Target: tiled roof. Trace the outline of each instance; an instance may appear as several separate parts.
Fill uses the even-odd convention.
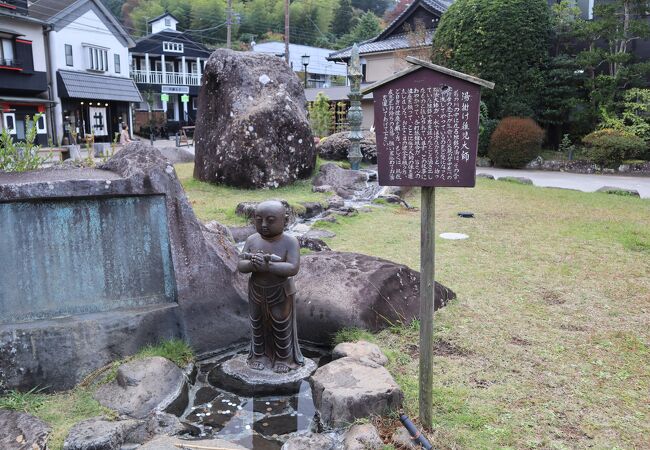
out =
[[[114,77],[101,75],[90,74],[79,72],[58,70],[58,73],[67,93],[68,97],[73,98],[131,102],[143,102],[142,98],[133,80],[129,78]]]
[[[443,14],[454,0],[420,0],[414,2],[388,25],[381,33],[373,38],[358,44],[360,55],[379,52],[397,50],[411,47],[409,42],[405,33],[394,34],[405,20],[420,6],[437,11]],[[351,47],[349,47],[333,53],[327,58],[330,60],[345,60],[350,58]],[[427,45],[432,42],[433,30],[428,30],[425,40]]]
[[[398,50],[408,48],[412,46],[406,33],[401,33],[403,34],[396,35],[384,40],[375,41],[372,39],[358,44],[360,55],[381,52]],[[351,57],[351,47],[347,48],[331,54],[328,58],[330,60],[345,60]],[[433,30],[428,30],[425,39],[425,45],[430,45],[432,42],[433,34]]]

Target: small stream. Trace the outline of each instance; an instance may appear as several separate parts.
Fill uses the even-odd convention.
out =
[[[344,205],[343,209],[358,209],[366,207],[374,207],[373,201],[385,193],[387,188],[378,185],[377,176],[378,176],[376,166],[371,166],[367,168],[360,169],[360,171],[369,175],[364,188],[355,192],[352,198],[348,199],[344,199]],[[320,221],[330,213],[326,210],[316,216],[307,219],[298,217],[296,221],[289,226],[285,232],[290,235],[297,237],[301,237],[311,230],[312,226],[318,221]],[[245,242],[239,242],[235,245],[239,251],[242,251]]]
[[[299,392],[293,395],[286,395],[251,397],[239,396],[211,383],[215,379],[209,375],[222,363],[239,353],[247,353],[247,348],[240,348],[197,362],[197,377],[189,392],[189,404],[181,419],[195,428],[193,437],[202,439],[213,438],[223,439],[253,450],[278,450],[288,438],[318,430],[320,426],[315,409],[310,385],[307,379],[301,383]],[[312,359],[320,366],[332,360],[330,356],[325,350],[314,347],[302,347],[303,355]]]

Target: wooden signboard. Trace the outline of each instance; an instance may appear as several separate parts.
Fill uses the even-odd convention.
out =
[[[433,351],[433,322],[435,286],[434,266],[435,260],[435,187],[475,187],[480,105],[480,87],[494,88],[493,83],[407,56],[411,67],[362,90],[363,95],[373,92],[377,144],[378,180],[381,186],[421,186],[420,303],[420,339],[419,400],[420,421],[426,429],[432,425]]]

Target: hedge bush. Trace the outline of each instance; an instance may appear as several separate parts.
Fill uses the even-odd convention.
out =
[[[491,137],[488,151],[488,155],[495,165],[495,166],[509,168],[520,168],[524,166],[540,154],[544,135],[544,131],[538,126],[534,120],[530,118],[512,117],[507,117],[499,122]]]
[[[586,154],[593,162],[602,166],[618,166],[623,160],[635,158],[644,154],[647,148],[646,142],[641,138],[629,132],[609,128],[596,131],[589,134],[583,138],[583,142],[587,147]]]

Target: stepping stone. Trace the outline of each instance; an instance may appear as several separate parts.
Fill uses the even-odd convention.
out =
[[[377,345],[366,341],[359,341],[354,343],[350,342],[339,343],[333,350],[332,357],[334,360],[346,357],[350,357],[360,361],[369,361],[378,365],[384,366],[388,363],[388,359],[381,351]]]
[[[345,357],[333,361],[318,369],[311,379],[315,405],[320,414],[323,425],[333,427],[340,427],[353,423],[356,419],[368,417],[372,415],[382,415],[400,408],[403,400],[403,393],[386,368],[373,363],[360,361],[350,357]]]
[[[384,445],[376,427],[371,424],[358,424],[352,426],[346,433],[344,436],[344,450],[355,450],[378,449],[384,448]]]
[[[29,414],[20,412],[5,410],[0,410],[0,448],[3,450],[21,450],[25,449],[34,450],[42,450],[46,449],[48,439],[51,429],[45,422]]]

